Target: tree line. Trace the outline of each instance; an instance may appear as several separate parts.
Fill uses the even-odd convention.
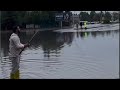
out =
[[[110,21],[114,21],[119,19],[119,13],[117,12],[109,13],[111,12],[105,11],[106,12],[101,11],[98,13],[94,12],[96,11],[91,11],[90,13],[86,12],[80,12],[79,17],[81,21],[85,21],[94,22],[94,21],[98,22],[102,22],[103,20],[103,23],[110,23]]]
[[[65,13],[63,14],[68,13],[69,15],[69,20],[67,21],[63,21],[63,26],[70,26],[72,22],[73,22],[71,18],[72,18],[72,14],[73,15],[71,11],[1,11],[0,22],[2,31],[3,30],[11,30],[12,28],[12,26],[17,25],[21,26],[21,28],[26,28],[27,23],[28,24],[31,24],[40,25],[41,28],[58,27],[60,26],[60,23],[57,21],[55,21],[55,17],[56,13]],[[100,11],[102,12],[97,13],[94,11],[89,12],[91,13],[85,12],[80,12],[79,17],[81,21],[87,21],[91,22],[95,21],[99,22],[103,21],[105,23],[110,23],[111,20],[115,21],[116,20],[119,18],[119,13],[115,12],[112,13],[112,14],[106,11],[107,12]]]
[[[22,27],[20,28],[25,28],[27,24],[41,25],[40,26],[41,28],[54,27],[59,27],[59,22],[55,21],[55,14],[58,13],[68,13],[71,17],[72,15],[73,14],[69,11],[63,11],[65,12],[61,11],[1,11],[1,26],[2,30],[9,30],[13,28],[11,27],[15,25],[19,25]],[[63,25],[68,26],[70,25],[70,19],[69,22],[63,22]]]

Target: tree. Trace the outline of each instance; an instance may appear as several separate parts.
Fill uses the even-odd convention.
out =
[[[109,12],[105,12],[104,21],[104,23],[110,23],[112,15],[111,17],[111,14]]]
[[[36,24],[41,26],[42,27],[53,27],[58,26],[59,23],[55,21],[55,14],[58,13],[63,13],[63,11],[2,11],[1,16],[2,29],[12,29],[12,26],[20,24],[19,25],[23,28],[25,28],[26,24]],[[71,15],[72,15],[70,11],[66,11],[66,13],[70,14]],[[68,23],[69,26],[70,24],[69,25],[70,21],[66,22]],[[68,25],[66,24],[62,23],[64,24],[62,25]]]
[[[96,14],[96,12],[95,11],[91,11],[90,14],[90,21],[93,22],[94,21],[94,17]]]
[[[95,20],[93,21],[100,21],[101,16],[100,13],[97,13],[95,14],[93,19]]]
[[[90,17],[88,13],[89,12],[80,12],[79,16],[81,21],[90,21]]]
[[[100,22],[102,22],[104,15],[103,11],[101,11],[100,14]]]
[[[15,11],[1,11],[1,28],[4,29],[12,29],[13,26],[18,24],[17,19],[17,12]]]
[[[113,21],[120,19],[119,18],[119,13],[115,12],[112,13],[113,17]]]
[[[20,28],[25,28],[26,18],[27,12],[25,11],[17,11],[17,20],[18,24],[22,27]]]

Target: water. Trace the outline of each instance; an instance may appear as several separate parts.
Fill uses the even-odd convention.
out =
[[[38,32],[37,34],[31,43],[30,47],[25,49],[21,56],[20,65],[19,71],[20,79],[62,79],[97,79],[110,79],[119,78],[119,30],[118,26],[112,27],[106,25],[103,29],[103,27],[97,28],[95,28],[100,30],[100,29],[104,30],[105,29],[109,30],[110,28],[110,31],[105,31],[99,32],[101,31],[91,32],[80,32],[76,30],[72,29],[68,30],[69,29],[59,30],[58,30],[54,32],[50,31],[42,32]],[[11,62],[8,58],[8,48],[9,42],[8,40],[11,33],[1,33],[1,51],[2,59],[0,63],[0,78],[3,79],[8,79],[10,78],[11,66]],[[28,32],[22,32],[21,35],[21,42],[25,43],[25,42],[29,41],[30,37],[35,33],[32,31]]]

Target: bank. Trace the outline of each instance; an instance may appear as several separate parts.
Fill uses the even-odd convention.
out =
[[[21,32],[28,31],[26,32],[33,31],[50,31],[57,30],[61,29],[60,27],[54,27],[50,28],[40,28],[36,29],[38,28],[33,29],[35,28],[22,29],[21,28]],[[3,33],[12,32],[12,30],[0,30],[0,33]],[[64,29],[69,29],[74,27],[71,26],[65,26],[61,28]]]

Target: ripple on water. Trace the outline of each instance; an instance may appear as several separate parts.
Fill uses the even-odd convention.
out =
[[[114,60],[115,63],[108,62],[112,59],[105,60],[107,59],[106,57],[102,57],[98,58],[99,56],[98,54],[98,57],[90,54],[92,51],[87,53],[87,48],[88,50],[89,48],[89,46],[87,47],[86,42],[89,42],[89,40],[91,44],[92,40],[94,42],[103,40],[102,41],[102,42],[106,41],[105,44],[107,41],[108,39],[117,43],[116,34],[119,32],[114,32],[114,38],[113,38],[111,34],[109,36],[109,31],[108,34],[103,34],[106,36],[104,37],[97,35],[97,38],[93,38],[90,36],[91,34],[85,39],[74,37],[73,41],[63,41],[64,43],[63,45],[56,47],[55,46],[56,50],[52,47],[47,47],[47,51],[45,46],[42,50],[41,46],[36,46],[38,47],[32,46],[30,47],[25,50],[22,54],[20,62],[20,78],[23,79],[39,79],[37,78],[44,79],[48,78],[52,79],[59,78],[57,79],[64,78],[72,78],[70,79],[79,78],[85,79],[94,78],[114,78],[118,77],[119,73],[117,76],[116,73],[117,71],[115,66],[112,64],[114,64],[118,63]],[[11,71],[11,61],[7,58],[9,57],[3,57],[1,62],[0,65],[0,78],[3,78],[8,79],[10,75],[9,75]],[[102,29],[108,29],[106,28],[99,28]],[[110,67],[114,68],[111,70],[110,70],[111,68]],[[112,39],[116,39],[115,41]],[[102,48],[100,47],[100,49],[104,49]],[[96,47],[98,45],[97,43]],[[62,43],[62,38],[61,41]],[[70,43],[72,44],[67,44]]]

